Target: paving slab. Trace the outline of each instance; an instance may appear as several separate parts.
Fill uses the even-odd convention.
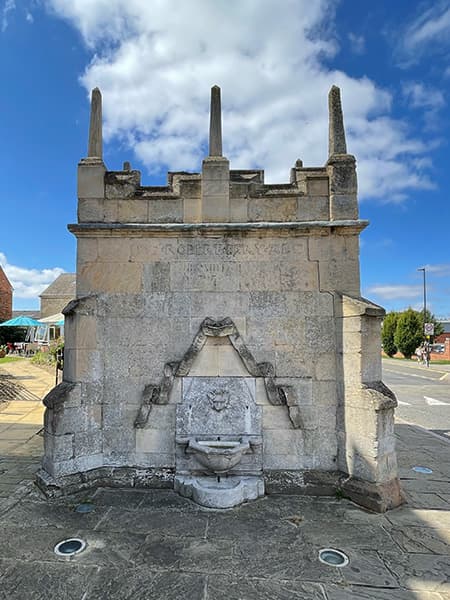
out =
[[[185,514],[180,511],[175,511],[160,509],[154,510],[147,508],[143,508],[138,511],[134,510],[129,510],[114,506],[109,509],[106,515],[98,525],[97,529],[102,531],[121,532],[131,532],[160,535],[175,535],[180,538],[185,537],[202,537],[206,531],[208,516],[204,514],[193,512]]]
[[[320,584],[308,583],[304,583],[297,581],[275,581],[250,577],[243,580],[232,576],[209,575],[207,585],[207,600],[214,600],[262,600],[302,600],[305,598],[312,600],[325,600],[324,592]]]
[[[172,600],[283,600],[299,598],[309,600],[450,600],[450,446],[447,441],[400,423],[396,428],[403,487],[409,503],[383,515],[367,512],[344,498],[273,495],[224,511],[203,508],[169,490],[102,489],[85,491],[75,496],[47,500],[32,482],[42,454],[42,438],[39,434],[43,409],[35,400],[15,399],[0,423],[0,600],[69,598],[79,600]],[[53,549],[56,543],[69,537],[80,537],[87,542],[86,550],[70,559],[55,555]],[[319,562],[318,553],[323,547],[336,547],[348,555],[351,562],[344,568],[331,567]],[[75,506],[87,500],[95,506],[91,513],[76,513]],[[433,468],[431,476],[410,471],[415,463]],[[26,372],[19,381],[21,385],[36,384],[34,372]]]
[[[425,591],[410,591],[400,588],[378,589],[373,587],[359,586],[332,586],[324,586],[327,600],[444,600],[443,596],[437,593]]]
[[[205,600],[206,577],[198,574],[178,573],[172,571],[154,572],[145,567],[138,567],[133,569],[121,570],[109,568],[100,570],[93,578],[86,596],[84,600],[149,600],[179,600],[183,599],[196,600]]]
[[[24,599],[29,600],[60,600],[67,597],[73,600],[82,600],[89,586],[89,581],[96,575],[97,569],[91,566],[86,567],[72,564],[57,564],[20,561],[15,560],[9,564],[3,561],[2,566],[3,574],[0,578],[0,600]]]
[[[387,564],[398,580],[401,586],[416,590],[450,593],[450,555],[421,554],[400,552],[394,553],[387,552],[382,554],[383,561]]]

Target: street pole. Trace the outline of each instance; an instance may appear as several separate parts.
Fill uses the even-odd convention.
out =
[[[423,304],[424,307],[423,312],[423,329],[424,327],[423,334],[426,338],[425,333],[426,311],[426,268],[424,267],[416,270],[424,272],[423,273],[423,299],[424,297]]]

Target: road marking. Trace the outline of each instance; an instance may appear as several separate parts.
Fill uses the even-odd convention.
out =
[[[431,406],[438,405],[449,405],[449,403],[438,400],[430,397],[424,396],[424,398],[427,404]]]
[[[412,406],[411,405],[410,403],[398,400],[397,399],[398,405],[408,406]]]
[[[439,378],[439,381],[442,381],[448,377],[449,373],[447,371],[447,373],[443,375],[443,376]]]
[[[407,373],[390,369],[386,369],[384,366],[383,371],[389,372],[401,375],[407,377],[414,377],[432,381],[439,381],[440,379],[441,378],[433,377],[429,377],[412,373]]]
[[[430,372],[430,371],[443,374],[445,378],[449,373],[448,371],[444,371],[437,369],[433,367],[427,367],[418,363],[412,364],[407,364],[403,363],[398,365],[399,366],[410,369],[422,370]],[[394,364],[389,362],[388,362],[387,364]]]

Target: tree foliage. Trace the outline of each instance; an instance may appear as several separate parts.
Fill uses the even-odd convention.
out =
[[[383,322],[382,332],[381,336],[382,340],[383,349],[386,354],[391,357],[395,355],[397,351],[397,347],[394,341],[395,331],[396,331],[399,314],[395,312],[392,312],[387,314]]]
[[[429,310],[425,310],[425,323],[434,323],[434,336],[437,336],[444,332],[444,328],[442,324],[436,320],[436,317]],[[418,314],[420,322],[421,329],[422,335],[424,331],[424,312],[419,310]]]
[[[425,338],[424,333],[424,315],[423,311],[416,311],[410,308],[405,311],[399,313],[395,312],[391,312],[386,315],[383,322],[382,333],[382,338],[383,350],[388,356],[392,356],[399,350],[405,357],[410,358],[416,349]],[[425,314],[425,323],[434,323],[434,337],[444,332],[444,329],[442,325],[431,312],[427,310]]]
[[[0,327],[0,344],[5,344],[9,342],[14,343],[19,342],[23,342],[25,339],[27,328],[21,327],[12,327],[7,326],[3,327]]]
[[[423,335],[421,327],[422,322],[417,312],[410,308],[399,314],[397,325],[394,336],[394,342],[400,352],[407,358],[411,358],[412,355],[423,340]]]

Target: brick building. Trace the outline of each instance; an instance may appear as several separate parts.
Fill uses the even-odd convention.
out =
[[[0,265],[0,323],[9,319],[12,318],[12,300],[13,288],[11,284],[3,270]]]

